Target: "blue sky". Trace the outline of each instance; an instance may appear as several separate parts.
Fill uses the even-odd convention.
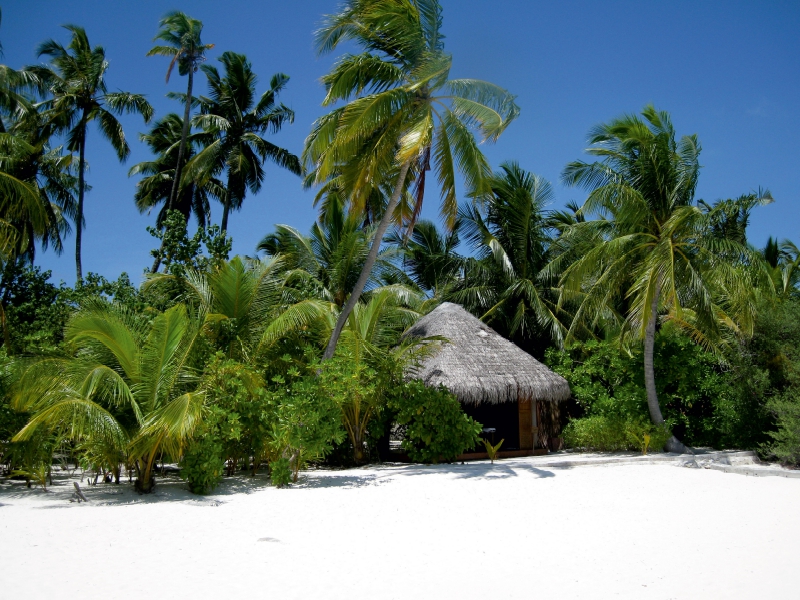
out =
[[[752,243],[762,246],[769,235],[799,241],[800,205],[800,76],[800,3],[774,0],[770,2],[620,1],[443,0],[446,49],[454,55],[453,76],[486,79],[517,93],[522,115],[486,153],[493,165],[510,159],[556,183],[557,207],[570,200],[583,201],[583,192],[558,184],[564,164],[583,156],[589,127],[627,112],[636,112],[649,102],[670,112],[679,134],[697,133],[703,146],[702,171],[697,197],[711,201],[740,195],[761,186],[770,188],[777,202],[754,212],[750,233]],[[281,99],[296,111],[296,122],[269,139],[299,154],[313,120],[323,113],[320,79],[335,57],[315,57],[311,36],[322,14],[335,11],[338,0],[189,2],[13,0],[2,5],[3,63],[16,67],[37,62],[34,47],[50,37],[68,43],[68,33],[59,26],[70,22],[85,27],[92,44],[104,46],[110,63],[108,87],[146,94],[159,116],[181,108],[163,94],[185,89],[186,78],[174,77],[165,85],[167,58],[145,58],[160,17],[171,9],[182,10],[204,22],[204,41],[217,44],[208,57],[213,62],[225,49],[247,54],[261,79],[260,94],[274,72],[284,72],[292,78]],[[126,177],[130,166],[150,156],[136,136],[146,129],[139,117],[121,118],[132,148],[131,158],[122,166],[95,128],[90,132],[87,153],[91,191],[87,194],[83,268],[114,279],[123,270],[138,282],[155,241],[144,231],[155,215],[140,215],[132,202],[136,179]],[[232,214],[229,226],[235,252],[253,254],[256,243],[278,223],[288,223],[306,231],[315,219],[311,191],[303,191],[297,177],[269,165],[261,194],[246,198],[243,211]],[[63,256],[40,252],[36,263],[53,271],[54,280],[74,281],[74,237],[68,238]],[[426,217],[437,216],[433,193],[426,203]],[[214,205],[212,215],[218,223],[222,209]],[[206,89],[201,76],[195,90]]]

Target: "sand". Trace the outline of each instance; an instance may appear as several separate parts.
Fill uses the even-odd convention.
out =
[[[137,496],[128,485],[85,487],[89,504],[69,503],[69,482],[61,481],[51,493],[0,485],[0,560],[4,575],[0,588],[2,598],[186,598],[226,600],[236,598],[368,599],[633,598],[639,599],[800,598],[795,562],[800,542],[800,479],[748,477],[701,469],[654,465],[565,468],[539,468],[533,458],[498,462],[432,466],[393,465],[338,471],[311,471],[290,489],[272,489],[264,477],[228,479],[212,496],[191,496],[178,479],[163,480],[154,496]]]

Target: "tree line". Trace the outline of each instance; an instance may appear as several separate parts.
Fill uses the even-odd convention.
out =
[[[276,74],[261,97],[247,57],[226,50],[219,59],[223,72],[206,63],[201,23],[178,11],[163,17],[150,55],[167,56],[187,80],[186,94],[173,94],[185,113],[166,115],[141,136],[155,157],[130,169],[140,177],[134,201],[141,211],[159,210],[153,234],[155,262],[143,286],[82,274],[80,255],[86,131],[93,120],[123,160],[129,150],[115,113],[136,112],[149,122],[153,111],[142,95],[106,92],[104,53],[76,26],[67,49],[51,40],[38,49],[50,66],[2,71],[2,213],[4,369],[3,458],[8,468],[31,480],[43,480],[57,458],[118,480],[124,465],[141,492],[151,491],[159,463],[180,462],[193,490],[207,491],[226,473],[266,465],[276,484],[288,483],[309,460],[365,462],[379,457],[391,431],[418,460],[448,460],[476,443],[480,429],[446,390],[431,390],[404,377],[442,340],[416,346],[401,334],[442,300],[456,302],[567,377],[573,388],[572,418],[563,433],[568,445],[602,449],[632,448],[647,436],[675,452],[699,444],[756,448],[766,455],[795,462],[800,445],[797,367],[798,250],[789,240],[756,249],[746,238],[751,211],[774,200],[766,189],[711,203],[696,198],[701,146],[697,135],[678,136],[668,113],[652,107],[599,124],[589,132],[589,161],[573,161],[562,172],[562,182],[586,190],[585,202],[554,211],[552,184],[512,160],[492,169],[480,145],[497,141],[520,112],[513,94],[487,81],[449,78],[452,57],[444,49],[441,8],[435,0],[352,0],[324,19],[314,38],[319,53],[331,53],[348,41],[362,50],[342,55],[323,79],[328,113],[314,122],[299,158],[264,138],[294,120],[294,112],[276,101],[289,76]],[[308,233],[280,224],[256,246],[257,257],[230,257],[229,214],[262,186],[265,160],[303,176],[303,185],[315,189],[319,218]],[[33,264],[36,244],[60,250],[71,223],[76,232],[77,286],[56,288]],[[427,187],[438,190],[442,225],[420,219]],[[210,201],[222,204],[221,225],[210,224]],[[205,74],[209,94],[195,95],[194,76]],[[468,196],[459,200],[455,184],[460,177]],[[50,148],[63,135],[67,146]]]

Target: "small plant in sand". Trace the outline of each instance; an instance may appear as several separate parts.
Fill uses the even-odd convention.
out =
[[[496,458],[500,448],[504,442],[504,439],[501,439],[497,444],[493,446],[487,439],[481,439],[485,447],[492,464],[493,464]]]
[[[270,478],[273,485],[279,488],[284,487],[293,481],[293,469],[288,458],[283,457],[269,463],[270,471]]]
[[[640,446],[642,451],[642,455],[646,455],[651,441],[651,435],[648,433],[642,433],[641,438],[634,431],[629,431],[628,433],[631,438]]]
[[[42,462],[25,469],[19,469],[12,471],[11,475],[25,478],[27,482],[27,486],[31,488],[31,483],[41,486],[44,491],[47,492],[47,480],[49,473],[50,467],[47,463]]]

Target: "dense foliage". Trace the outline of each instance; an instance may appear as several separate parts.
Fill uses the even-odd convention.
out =
[[[117,114],[133,111],[149,123],[154,111],[140,94],[108,91],[109,60],[80,27],[68,26],[69,45],[51,39],[38,49],[49,65],[0,71],[0,462],[6,475],[47,486],[54,467],[81,468],[96,481],[120,481],[126,472],[143,494],[152,490],[165,462],[179,465],[191,491],[207,494],[225,477],[267,470],[275,486],[291,485],[313,463],[357,465],[389,456],[390,431],[410,459],[422,462],[449,461],[478,444],[481,425],[465,415],[454,395],[404,378],[407,372],[445,339],[419,345],[402,334],[443,300],[457,302],[568,379],[576,408],[562,435],[568,446],[606,451],[682,449],[684,445],[757,449],[765,458],[800,463],[800,252],[790,240],[771,240],[759,251],[746,238],[750,212],[773,199],[766,189],[711,203],[695,198],[701,148],[697,135],[678,136],[668,114],[653,107],[597,125],[590,133],[592,161],[567,164],[562,181],[586,189],[586,202],[551,211],[556,196],[550,182],[510,160],[493,172],[478,143],[496,140],[520,112],[513,94],[488,82],[449,78],[452,57],[444,51],[442,10],[436,0],[348,0],[317,32],[317,49],[324,54],[349,40],[364,52],[343,55],[323,79],[329,113],[315,121],[303,151],[296,155],[266,139],[295,120],[294,111],[278,101],[290,78],[278,72],[262,93],[249,58],[224,50],[217,67],[203,62],[214,45],[201,42],[202,23],[178,11],[163,17],[150,56],[167,56],[187,80],[186,94],[173,94],[184,113],[161,116],[141,138],[153,155],[128,173],[139,178],[133,200],[140,212],[158,211],[151,232],[155,247],[141,287],[123,273],[114,282],[82,269],[81,240],[89,186],[85,157],[87,133],[94,122],[122,161],[130,152]],[[319,218],[308,234],[285,224],[265,233],[253,256],[230,256],[229,215],[263,187],[269,162],[318,186]],[[74,233],[77,285],[56,284],[35,263],[37,250],[59,252]],[[444,228],[420,219],[425,189],[439,187]],[[195,76],[207,82],[207,95],[195,94]],[[459,203],[456,175],[463,175],[466,193]]]
[[[412,460],[426,463],[449,462],[466,450],[474,448],[480,439],[481,424],[464,414],[456,397],[445,388],[429,388],[419,381],[410,381],[393,388],[387,407],[394,413],[394,420],[399,426],[404,428],[404,438],[401,444]]]

